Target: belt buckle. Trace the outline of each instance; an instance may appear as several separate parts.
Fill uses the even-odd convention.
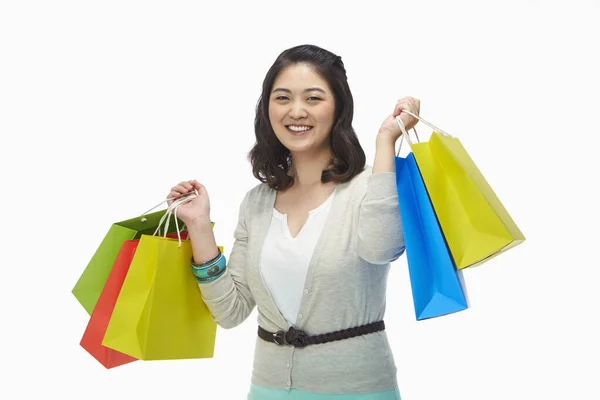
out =
[[[283,345],[287,344],[285,337],[285,332],[283,331],[279,331],[275,333],[273,333],[273,340],[275,344],[279,345]]]

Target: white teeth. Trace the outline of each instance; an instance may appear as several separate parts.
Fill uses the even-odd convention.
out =
[[[313,127],[309,127],[289,126],[288,128],[293,131],[297,132],[301,132],[310,130]]]

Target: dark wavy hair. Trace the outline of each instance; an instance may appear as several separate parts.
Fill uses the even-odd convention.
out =
[[[262,85],[262,93],[256,106],[255,127],[256,142],[248,155],[255,177],[275,190],[283,190],[293,186],[294,178],[288,175],[291,164],[291,153],[279,140],[274,132],[269,119],[269,104],[272,87],[277,76],[286,67],[300,63],[308,64],[327,81],[334,94],[335,104],[335,115],[330,138],[330,147],[333,155],[321,176],[321,182],[335,181],[342,183],[350,180],[364,169],[366,158],[352,125],[354,105],[343,62],[340,57],[331,52],[314,45],[301,45],[283,51],[277,58],[267,73]]]

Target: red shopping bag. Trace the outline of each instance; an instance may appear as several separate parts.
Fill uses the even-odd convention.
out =
[[[96,305],[93,310],[92,314],[80,343],[80,345],[102,364],[108,369],[129,363],[138,360],[135,358],[102,345],[102,342],[120,292],[139,242],[139,239],[124,241],[119,252]],[[182,240],[187,239],[187,231],[179,233]],[[167,235],[166,237],[177,238],[177,233]]]
[[[119,294],[139,242],[139,240],[126,240],[123,243],[113,266],[97,302],[94,308],[87,326],[80,343],[80,345],[102,364],[107,368],[112,368],[135,361],[138,359],[101,345]]]

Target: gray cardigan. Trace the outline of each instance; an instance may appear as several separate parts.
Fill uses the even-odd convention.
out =
[[[372,173],[369,165],[350,181],[339,185],[327,220],[310,262],[296,327],[310,335],[326,333],[382,320],[385,313],[387,277],[391,263],[404,253],[404,241],[400,218],[395,172]],[[273,388],[294,389],[325,393],[369,393],[397,388],[396,368],[385,330],[349,339],[299,348],[278,345],[264,341],[257,336],[252,377],[252,384]],[[263,281],[260,270],[260,254],[271,220],[276,194],[268,185],[261,183],[247,192],[240,206],[238,224],[234,233],[235,241],[228,260],[226,272],[217,280],[200,286],[202,297],[216,322],[223,328],[232,328],[242,323],[257,305],[259,325],[271,332],[288,329],[289,325],[278,309]]]

